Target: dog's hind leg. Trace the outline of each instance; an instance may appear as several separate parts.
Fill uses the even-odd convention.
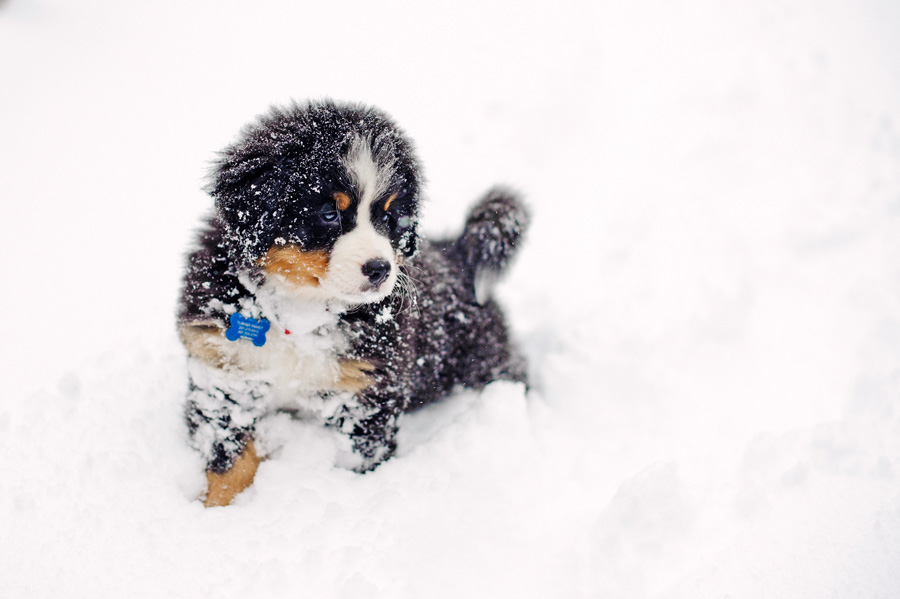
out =
[[[480,389],[494,380],[503,380],[527,383],[527,370],[525,360],[512,340],[501,309],[494,300],[488,300],[482,306],[468,308],[467,320],[469,325],[460,341],[460,345],[454,358],[458,365],[455,379],[465,387]]]

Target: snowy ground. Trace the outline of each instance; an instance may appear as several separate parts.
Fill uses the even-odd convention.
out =
[[[3,395],[0,410],[0,597],[29,597],[436,597],[887,598],[900,596],[900,47],[900,6],[891,0],[823,0],[458,3],[384,2],[150,2],[7,0],[0,2],[0,178],[5,227],[2,237]],[[397,458],[365,477],[333,467],[334,443],[320,428],[281,419],[269,424],[275,455],[261,466],[255,486],[229,508],[201,508],[202,464],[186,445],[180,405],[187,375],[172,323],[183,252],[208,200],[200,190],[209,160],[248,120],[272,103],[321,96],[370,102],[390,111],[416,141],[430,178],[424,228],[436,235],[459,225],[468,202],[495,180],[517,185],[534,205],[535,225],[526,250],[499,292],[532,363],[533,392],[506,383],[458,396],[407,421]]]

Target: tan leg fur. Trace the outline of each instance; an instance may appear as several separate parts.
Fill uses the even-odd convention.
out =
[[[360,392],[372,384],[373,380],[370,374],[375,369],[372,365],[366,362],[353,360],[341,360],[339,366],[339,373],[336,386],[336,390],[356,393]]]
[[[205,507],[228,506],[235,496],[252,484],[261,459],[257,456],[253,442],[249,441],[241,455],[237,459],[231,469],[223,473],[207,472],[208,485],[208,493],[204,503]]]

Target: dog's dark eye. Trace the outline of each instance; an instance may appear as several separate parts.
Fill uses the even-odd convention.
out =
[[[322,222],[329,225],[335,225],[340,223],[340,213],[338,210],[336,205],[329,204],[322,207],[319,212],[319,216]]]

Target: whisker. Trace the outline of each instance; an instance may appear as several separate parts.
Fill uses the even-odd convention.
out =
[[[398,295],[400,303],[399,310],[400,313],[410,310],[418,317],[417,302],[418,293],[414,279],[402,270],[398,272],[398,279],[397,279],[399,291]]]

